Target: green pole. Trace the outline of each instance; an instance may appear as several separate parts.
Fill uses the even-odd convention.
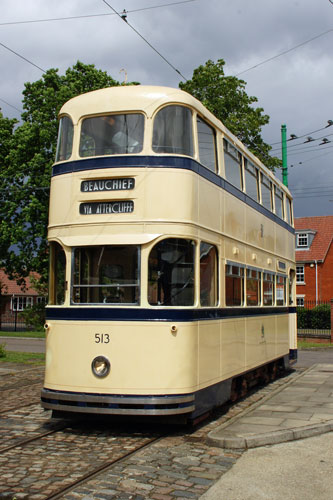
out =
[[[281,133],[282,153],[282,181],[284,185],[288,187],[288,175],[287,156],[287,138],[286,140],[287,133],[287,129],[286,125],[282,125],[281,128]]]

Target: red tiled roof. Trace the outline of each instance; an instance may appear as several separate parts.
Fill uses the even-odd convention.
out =
[[[17,284],[15,280],[10,280],[3,270],[0,269],[0,279],[1,293],[4,295],[18,295],[39,296],[38,292],[32,288],[30,282],[29,277],[25,279],[26,283],[26,287],[22,290],[21,286]]]
[[[333,216],[319,216],[315,217],[311,217],[295,218],[295,230],[298,231],[302,230],[307,231],[314,231],[315,235],[309,250],[300,250],[296,251],[296,262],[324,261],[333,239]]]

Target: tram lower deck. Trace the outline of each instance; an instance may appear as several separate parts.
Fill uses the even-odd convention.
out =
[[[177,318],[177,311],[172,311],[176,321],[167,321],[168,315],[159,310],[160,321],[156,319],[156,312],[125,309],[109,312],[123,320],[106,321],[70,320],[70,329],[67,321],[55,318],[66,315],[66,310],[50,309],[47,327],[47,340],[46,375],[42,398],[42,406],[58,411],[71,412],[128,415],[182,415],[192,419],[230,399],[232,379],[241,374],[280,358],[287,366],[289,355],[289,314],[282,311],[275,315],[256,316],[254,310],[249,317],[184,321],[184,316],[194,316],[195,311],[187,310],[181,321]],[[86,313],[93,317],[108,314],[107,310],[92,309]],[[125,321],[128,314],[132,316],[148,316],[145,320]],[[72,318],[77,314],[84,315],[83,311],[71,311]],[[148,321],[149,312],[153,316]]]

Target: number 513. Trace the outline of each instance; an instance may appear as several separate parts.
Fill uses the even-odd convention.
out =
[[[109,334],[104,334],[96,333],[95,336],[95,343],[103,343],[108,344],[110,342],[110,338]]]

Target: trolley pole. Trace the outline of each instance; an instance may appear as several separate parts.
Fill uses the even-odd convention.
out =
[[[288,176],[287,155],[287,138],[286,140],[287,132],[287,128],[285,124],[281,126],[281,133],[282,153],[282,181],[285,186],[288,187]]]

